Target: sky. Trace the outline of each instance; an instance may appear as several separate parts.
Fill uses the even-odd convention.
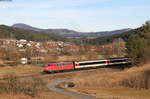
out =
[[[4,24],[10,26],[16,23],[22,23],[37,27],[46,29],[49,28],[65,28],[73,30],[85,32],[106,31],[119,29],[126,28],[136,28],[140,26],[146,22],[144,21],[150,20],[150,0],[12,0],[11,2],[7,1],[0,0],[0,24]]]

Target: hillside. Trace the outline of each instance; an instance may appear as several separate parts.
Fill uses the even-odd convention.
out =
[[[29,30],[15,28],[3,25],[0,25],[0,38],[8,38],[23,39],[35,41],[39,41],[54,40],[63,40],[65,39],[60,36],[52,34],[49,34],[37,31]]]
[[[18,24],[16,24],[12,25],[12,27],[24,29],[29,30],[39,31],[48,33],[49,34],[55,34],[60,35],[64,37],[90,37],[94,38],[108,36],[115,34],[118,34],[131,30],[130,28],[117,30],[112,31],[108,31],[96,32],[78,32],[73,30],[65,29],[42,29],[35,27],[20,23]]]
[[[146,22],[144,25],[136,29],[120,34],[116,34],[111,36],[102,38],[98,38],[94,40],[91,40],[90,43],[95,44],[100,44],[109,43],[118,38],[121,38],[125,40],[126,42],[126,48],[127,48],[126,50],[128,54],[128,58],[129,56],[132,60],[132,62],[137,64],[143,62],[149,62],[150,60],[150,50],[149,52],[150,48],[150,22]]]

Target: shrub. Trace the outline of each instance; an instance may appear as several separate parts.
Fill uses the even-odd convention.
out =
[[[150,68],[149,70],[145,70],[140,72],[140,73],[130,76],[132,77],[128,77],[124,78],[121,82],[120,80],[120,84],[118,85],[123,86],[131,88],[142,89],[150,89]]]
[[[45,84],[42,79],[38,77],[24,78],[18,78],[14,75],[11,75],[9,74],[5,76],[6,79],[2,81],[0,81],[0,93],[8,93],[6,94],[12,93],[16,94],[21,93],[34,97],[38,95],[38,92],[43,91],[45,91]]]

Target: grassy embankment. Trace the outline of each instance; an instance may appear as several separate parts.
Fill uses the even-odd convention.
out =
[[[98,98],[105,98],[103,99],[112,98],[123,98],[128,99],[132,98],[145,99],[149,99],[150,97],[150,64],[148,64],[138,67],[134,67],[129,69],[123,70],[125,71],[110,74],[102,76],[98,75],[95,75],[92,77],[76,78],[74,79],[74,83],[76,84],[75,88],[69,90],[71,90],[87,94],[94,96]]]

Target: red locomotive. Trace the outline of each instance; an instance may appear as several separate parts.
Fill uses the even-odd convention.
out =
[[[44,67],[46,72],[54,72],[59,71],[70,70],[74,70],[74,63],[72,62],[57,62],[53,63],[49,63],[44,66],[46,67]]]

